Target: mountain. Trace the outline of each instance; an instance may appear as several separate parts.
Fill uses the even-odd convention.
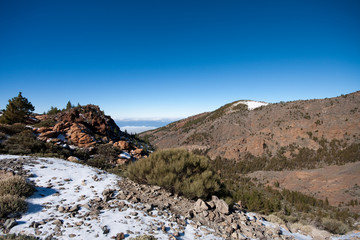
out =
[[[220,158],[230,160],[251,162],[252,166],[244,172],[259,170],[276,170],[302,168],[313,168],[324,164],[340,163],[358,161],[360,154],[360,91],[332,98],[283,102],[272,104],[253,101],[237,101],[227,104],[212,112],[205,112],[170,124],[161,128],[139,134],[158,148],[175,148],[179,147],[202,150],[212,159]]]

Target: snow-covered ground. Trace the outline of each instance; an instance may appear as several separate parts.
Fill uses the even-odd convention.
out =
[[[222,239],[207,232],[212,230],[205,231],[195,228],[188,223],[182,232],[178,223],[170,221],[171,214],[159,216],[156,209],[149,214],[144,211],[140,210],[142,204],[131,204],[124,200],[115,199],[108,202],[115,208],[101,210],[99,215],[95,217],[84,217],[90,210],[82,206],[89,203],[90,199],[103,198],[102,193],[105,189],[115,189],[121,191],[117,185],[117,181],[121,181],[120,177],[97,169],[63,160],[51,158],[39,158],[38,164],[23,167],[30,170],[33,175],[30,179],[35,181],[38,190],[32,197],[28,198],[29,209],[21,218],[17,220],[18,225],[12,228],[10,233],[14,233],[35,234],[35,230],[41,238],[45,238],[55,231],[57,219],[61,221],[61,236],[54,236],[58,239],[109,239],[119,233],[124,233],[126,237],[134,237],[139,235],[148,234],[153,230],[155,238],[162,239],[169,239],[170,235],[174,233],[173,229],[179,229],[180,235],[179,239]],[[59,206],[71,207],[79,205],[79,210],[75,216],[71,217],[69,213],[61,212],[58,210]],[[119,202],[125,202],[129,207],[116,207]],[[43,223],[36,228],[30,227],[33,222]],[[0,156],[0,159],[10,158],[19,156]],[[104,234],[104,227],[110,230],[108,233]],[[165,226],[166,232],[160,229],[163,224]]]
[[[36,164],[28,164],[23,167],[32,173],[31,179],[37,184],[37,192],[27,200],[29,204],[29,209],[21,218],[17,219],[18,225],[12,228],[10,233],[16,233],[33,234],[43,239],[52,234],[59,233],[54,236],[58,239],[109,239],[119,233],[124,233],[127,238],[150,233],[159,239],[167,239],[177,231],[181,234],[175,239],[222,239],[212,234],[212,229],[202,227],[197,229],[191,223],[183,227],[174,221],[174,216],[168,212],[160,214],[157,208],[150,212],[142,211],[143,203],[135,204],[116,198],[116,194],[127,189],[119,189],[117,182],[122,181],[120,177],[91,167],[59,159],[49,158],[38,158]],[[91,215],[88,207],[95,199],[105,198],[102,194],[105,189],[115,189],[115,197],[108,202],[110,207],[103,209],[96,215]],[[301,240],[307,240],[312,238],[295,232],[291,233],[282,228],[283,235],[289,235]],[[61,206],[67,209],[79,205],[79,210],[72,212],[59,210]],[[360,233],[353,233],[336,239],[348,239],[352,237],[360,237]],[[0,161],[9,158],[18,158],[20,156],[0,155]],[[275,227],[275,225],[262,220],[262,224],[269,227]],[[248,218],[258,217],[255,213],[247,213]],[[34,223],[41,224],[34,229]],[[165,226],[166,231],[161,230],[161,226]]]
[[[233,104],[233,106],[236,106],[240,104],[244,104],[248,106],[248,110],[254,110],[254,109],[259,107],[268,105],[268,103],[255,101],[249,100],[243,100],[239,101]]]

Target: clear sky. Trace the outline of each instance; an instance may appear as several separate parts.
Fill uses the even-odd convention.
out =
[[[331,97],[360,90],[360,0],[319,0],[282,0],[239,0],[229,1],[195,0],[94,1],[88,0],[34,1],[0,0],[0,109],[5,108],[8,99],[18,95],[19,90],[36,106],[35,112],[42,113],[52,106],[64,108],[68,100],[75,104],[95,103],[115,119],[131,119],[178,118],[216,109],[222,105],[236,100],[247,99],[271,102]]]

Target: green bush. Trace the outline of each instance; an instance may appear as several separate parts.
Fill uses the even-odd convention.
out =
[[[1,132],[0,133],[0,140],[5,140],[6,138],[6,134]]]
[[[13,176],[0,180],[0,196],[4,196],[9,194],[11,195],[22,196],[27,197],[32,195],[35,190],[35,187],[31,184],[26,181],[23,177],[19,176]]]
[[[3,195],[5,196],[0,196],[0,218],[1,218],[5,217],[11,213],[21,212],[25,212],[27,208],[27,204],[24,199],[18,196],[10,195]]]
[[[88,164],[90,166],[104,170],[111,168],[112,166],[106,158],[99,156],[92,158],[88,160],[87,160],[86,164]]]
[[[51,119],[48,119],[41,121],[38,123],[34,124],[34,127],[38,128],[43,127],[51,127],[55,126],[56,122],[55,120]]]
[[[189,198],[206,198],[220,191],[220,178],[211,168],[207,157],[194,154],[181,149],[172,149],[168,150],[161,150],[153,153],[148,158],[139,160],[128,167],[127,174],[130,178],[141,183],[146,183],[160,186],[172,192],[175,192],[183,195]]]
[[[12,136],[5,141],[0,144],[0,153],[12,154],[17,155],[35,155],[43,157],[56,157],[65,159],[72,154],[69,150],[53,144],[51,143],[45,143],[36,139],[36,137],[31,130],[26,130],[16,134]]]
[[[3,144],[3,150],[2,152],[10,154],[17,154],[21,155],[30,154],[36,152],[40,152],[44,147],[44,143],[38,141],[30,129],[25,131],[21,132],[12,136],[6,140]]]
[[[337,220],[328,218],[324,218],[323,220],[322,218],[322,224],[325,230],[326,230],[332,233],[337,234],[344,234],[348,232],[350,230],[348,226],[341,222]]]
[[[20,123],[16,123],[12,125],[6,124],[0,124],[0,132],[9,135],[13,135],[20,132],[25,130],[25,125]]]

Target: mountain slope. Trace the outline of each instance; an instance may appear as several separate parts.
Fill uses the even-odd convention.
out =
[[[308,159],[317,159],[318,163],[329,161],[342,162],[346,156],[347,161],[357,161],[360,155],[360,108],[360,92],[356,92],[333,98],[313,100],[302,100],[284,103],[268,104],[252,109],[247,101],[238,101],[225,105],[214,111],[197,115],[172,123],[164,127],[143,133],[140,135],[148,139],[151,143],[159,148],[185,147],[191,149],[200,149],[206,152],[213,159],[220,157],[227,159],[240,160],[259,157],[267,158],[266,168],[274,157],[281,160],[292,159],[297,162],[305,154]]]

